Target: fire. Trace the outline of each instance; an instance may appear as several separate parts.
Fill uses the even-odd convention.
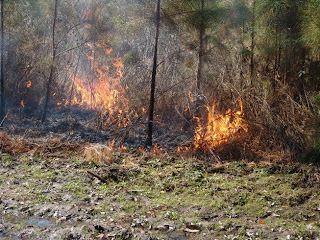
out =
[[[25,108],[24,100],[21,100],[20,103],[21,107],[24,108]]]
[[[178,146],[177,151],[178,153],[185,152],[189,152],[187,151],[191,150],[192,146],[188,147],[186,147]]]
[[[240,98],[239,103],[240,110],[233,112],[230,108],[223,114],[217,113],[215,104],[210,105],[212,106],[207,106],[208,114],[206,123],[202,123],[202,122],[199,118],[195,118],[197,121],[197,126],[195,130],[194,139],[194,149],[200,149],[207,150],[208,148],[215,149],[222,144],[227,143],[230,138],[238,136],[241,131],[248,132],[248,127],[245,122],[243,118],[243,106]]]
[[[101,111],[106,121],[113,122],[117,122],[117,126],[122,126],[126,127],[130,122],[129,116],[129,106],[125,91],[121,84],[121,80],[123,76],[123,66],[121,58],[114,58],[113,61],[112,66],[102,65],[95,61],[95,51],[96,53],[95,47],[102,48],[106,58],[112,51],[108,43],[100,42],[95,45],[88,43],[87,45],[92,53],[87,56],[90,64],[92,72],[82,71],[82,74],[75,76],[70,70],[70,78],[73,80],[74,92],[70,105],[75,105],[96,110]]]
[[[153,147],[152,150],[152,154],[156,156],[161,154],[163,151],[163,150],[159,145],[157,142]]]
[[[26,82],[26,87],[29,88],[30,88],[32,84],[31,80],[30,80]]]

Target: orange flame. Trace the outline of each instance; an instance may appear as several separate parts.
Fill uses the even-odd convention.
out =
[[[204,125],[199,118],[195,118],[198,124],[195,130],[194,139],[194,149],[201,149],[206,150],[209,148],[214,149],[224,143],[227,143],[229,139],[240,134],[241,131],[247,132],[248,128],[243,118],[243,107],[241,99],[239,99],[239,104],[240,110],[232,113],[231,109],[228,109],[225,114],[220,114],[216,112],[216,105],[212,103],[212,106],[207,106],[208,114],[207,120]]]
[[[152,149],[152,154],[155,155],[160,155],[163,150],[159,145],[157,142]]]
[[[29,88],[30,88],[32,84],[31,80],[30,80],[26,82],[26,87]]]
[[[92,109],[98,110],[104,113],[104,116],[113,122],[117,122],[117,126],[123,126],[125,127],[131,122],[128,116],[129,114],[128,100],[126,97],[125,89],[121,86],[121,79],[123,76],[123,66],[121,58],[114,58],[113,63],[111,67],[105,65],[99,66],[99,63],[95,63],[95,46],[90,43],[86,43],[92,53],[88,57],[91,67],[92,73],[82,73],[82,76],[76,76],[70,71],[70,76],[73,81],[75,93],[69,105],[76,105]],[[97,47],[105,49],[103,50],[106,57],[112,52],[112,48],[110,48],[108,42],[97,42]]]
[[[24,100],[21,100],[20,103],[21,107],[24,108],[25,108]]]

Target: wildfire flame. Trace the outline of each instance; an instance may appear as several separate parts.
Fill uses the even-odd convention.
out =
[[[160,155],[163,151],[163,150],[157,142],[153,147],[152,149],[152,153],[155,157],[156,156]]]
[[[33,85],[32,84],[31,80],[30,80],[26,82],[26,87],[29,88]]]
[[[75,76],[71,73],[71,77],[74,81],[76,93],[71,101],[72,105],[86,106],[98,110],[108,110],[112,115],[116,105],[120,100],[120,95],[124,94],[124,91],[120,84],[120,80],[122,75],[122,66],[121,59],[115,59],[113,64],[115,68],[116,66],[117,75],[114,79],[107,75],[108,68],[104,67],[95,69],[98,74],[98,81],[91,84],[86,83],[86,80],[79,76]]]
[[[25,108],[24,100],[21,100],[20,103],[21,107],[24,108]]]
[[[106,65],[99,66],[99,63],[95,62],[95,49],[93,44],[89,43],[87,45],[91,51],[91,54],[87,56],[90,63],[92,72],[90,73],[86,72],[76,76],[69,70],[70,77],[73,81],[74,94],[69,104],[97,110],[103,113],[104,117],[107,117],[109,120],[116,121],[118,126],[126,126],[130,123],[129,114],[129,106],[125,91],[121,84],[121,79],[123,75],[123,66],[121,58],[113,58],[112,68]],[[108,43],[99,42],[97,47],[103,48],[105,56],[107,56],[112,52],[112,48],[109,47]]]
[[[243,100],[239,99],[239,105],[240,109],[234,113],[230,108],[223,114],[216,112],[216,105],[214,102],[211,106],[207,106],[208,114],[207,119],[204,124],[199,117],[194,117],[197,122],[197,126],[195,130],[194,137],[194,141],[192,146],[186,147],[178,146],[177,152],[186,152],[190,150],[195,149],[208,150],[208,148],[213,150],[225,143],[226,143],[233,137],[239,136],[241,132],[248,132],[248,127],[243,118],[243,106],[242,101]]]
[[[204,125],[199,118],[196,118],[197,122],[197,126],[195,130],[194,139],[194,149],[201,149],[205,150],[209,148],[214,149],[222,144],[227,142],[231,138],[238,135],[242,131],[247,132],[248,128],[243,118],[243,106],[242,101],[243,100],[239,99],[239,104],[240,110],[233,112],[230,108],[223,114],[217,113],[216,108],[216,104],[212,104],[211,106],[207,106],[208,113],[207,120]]]

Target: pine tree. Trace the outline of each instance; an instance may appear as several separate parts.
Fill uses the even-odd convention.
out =
[[[218,23],[222,16],[223,8],[219,5],[218,1],[212,0],[168,0],[166,6],[168,13],[178,25],[182,25],[192,34],[197,36],[197,59],[198,57],[196,80],[197,98],[201,97],[202,91],[201,87],[203,79],[203,58],[205,55],[205,38],[208,33],[208,29],[214,27]]]
[[[318,0],[308,0],[302,12],[303,13],[302,24],[302,40],[306,47],[307,47],[311,50],[311,54],[315,57],[319,59],[320,57],[320,1]]]

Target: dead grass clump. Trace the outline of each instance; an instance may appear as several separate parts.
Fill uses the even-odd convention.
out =
[[[100,144],[92,144],[87,146],[86,146],[83,153],[84,158],[88,161],[94,161],[92,162],[102,163],[110,165],[113,163],[114,158],[112,153],[112,149],[110,147]]]
[[[17,140],[9,137],[8,133],[4,132],[0,132],[0,151],[7,153],[11,155],[17,155],[25,153],[29,151],[30,151],[30,146],[26,141],[22,140]]]
[[[64,142],[59,139],[55,139],[48,141],[44,141],[44,140],[32,143],[32,149],[27,153],[39,156],[65,158],[69,157],[70,152],[71,153],[80,153],[82,148],[80,144],[74,144],[66,142]]]
[[[81,152],[82,148],[80,144],[73,144],[61,141],[60,139],[54,139],[49,141],[42,139],[36,141],[21,139],[12,138],[5,132],[0,132],[0,151],[7,153],[14,156],[17,156],[25,154],[30,154],[38,156],[52,157],[67,158],[71,152],[76,153]]]
[[[284,159],[297,159],[304,150],[305,146],[304,147],[306,132],[306,120],[311,116],[310,111],[307,110],[302,103],[295,101],[288,86],[282,86],[275,92],[271,93],[270,97],[267,89],[262,88],[260,89],[256,88],[243,94],[243,100],[246,119],[250,129],[248,137],[245,141],[247,148],[258,155],[267,160],[271,160],[275,159],[280,161]]]

